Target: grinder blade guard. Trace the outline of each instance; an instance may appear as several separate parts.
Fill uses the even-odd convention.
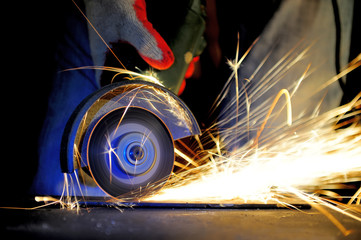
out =
[[[116,83],[106,86],[91,95],[78,106],[69,120],[63,136],[61,156],[61,164],[63,173],[73,173],[76,169],[82,184],[86,187],[96,186],[112,197],[133,199],[142,197],[151,192],[159,190],[168,179],[173,169],[174,159],[174,148],[173,141],[189,136],[200,134],[200,129],[193,115],[184,103],[174,94],[165,88],[158,85],[143,81],[137,81],[133,80]]]

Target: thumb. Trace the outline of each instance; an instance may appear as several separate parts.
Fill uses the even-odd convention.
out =
[[[142,58],[151,66],[157,69],[162,70],[169,68],[173,64],[174,60],[174,56],[171,50],[165,41],[160,35],[153,27],[151,23],[148,21],[146,11],[146,5],[145,0],[133,0],[133,7],[136,18],[135,21],[133,18],[133,23],[127,26],[133,27],[130,32],[128,42],[135,47]]]

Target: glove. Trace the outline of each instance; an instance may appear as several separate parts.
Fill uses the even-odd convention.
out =
[[[108,43],[115,43],[120,41],[129,43],[136,48],[140,56],[151,66],[157,69],[162,70],[169,68],[174,63],[174,57],[172,51],[164,40],[147,19],[145,0],[85,0],[86,12],[88,18],[100,35]],[[95,65],[104,66],[105,55],[108,50],[107,47],[95,31],[89,28],[90,44],[92,56]]]

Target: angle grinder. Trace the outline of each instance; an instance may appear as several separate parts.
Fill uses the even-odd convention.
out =
[[[166,39],[175,56],[175,62],[168,70],[156,72],[157,78],[162,82],[164,86],[143,80],[128,80],[131,76],[123,77],[120,81],[111,83],[109,73],[103,74],[102,80],[103,87],[86,98],[76,109],[70,118],[64,132],[61,147],[61,165],[63,173],[78,174],[82,184],[86,187],[98,188],[107,196],[131,199],[144,197],[151,192],[157,191],[165,184],[173,169],[175,155],[174,150],[174,141],[186,137],[200,134],[200,130],[196,120],[191,112],[185,104],[177,95],[191,58],[200,54],[205,46],[203,35],[205,28],[205,14],[204,5],[198,0],[189,0],[185,13],[172,38]],[[148,68],[132,52],[127,59],[126,66]],[[121,51],[121,57],[125,56],[127,51]]]

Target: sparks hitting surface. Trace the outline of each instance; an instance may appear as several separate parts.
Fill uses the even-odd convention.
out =
[[[279,78],[264,76],[265,83],[261,83],[251,92],[246,91],[249,80],[244,81],[242,90],[236,92],[235,99],[230,100],[230,105],[225,106],[226,117],[204,132],[200,141],[199,151],[193,161],[205,161],[200,156],[208,157],[208,162],[200,166],[194,167],[175,175],[161,192],[147,199],[148,201],[173,202],[247,202],[261,201],[265,203],[273,201],[289,205],[287,197],[292,196],[307,202],[321,211],[347,236],[347,231],[331,214],[324,210],[322,205],[340,212],[360,221],[359,214],[342,204],[332,205],[329,201],[317,196],[313,192],[327,193],[340,198],[349,198],[348,204],[360,204],[360,189],[352,196],[339,196],[333,192],[322,191],[323,187],[330,183],[342,183],[351,180],[360,180],[361,164],[361,129],[358,123],[361,103],[361,93],[351,102],[343,106],[331,110],[322,114],[318,114],[321,101],[316,106],[312,115],[307,117],[301,115],[292,121],[292,98],[302,81],[306,81],[310,70],[310,64],[302,75],[290,89],[281,89],[275,99],[269,99],[260,106],[250,107],[250,97],[256,98],[265,92],[265,86],[274,84]],[[296,57],[292,57],[292,52],[279,61],[276,68],[267,73],[282,75],[306,53],[308,48]],[[325,83],[322,87],[314,92],[320,91],[360,65],[361,55],[359,55],[345,70]],[[263,133],[264,129],[273,118],[277,117],[285,106],[287,106],[287,119],[280,125]],[[243,58],[231,65],[234,69],[233,77],[237,78],[237,70]],[[214,148],[204,149],[201,142],[213,142]],[[230,147],[233,142],[237,142],[241,139],[245,142],[242,146]],[[234,123],[234,127],[228,128],[221,128],[228,122]],[[275,105],[281,105],[278,111],[273,112]],[[229,86],[223,90],[225,95],[232,86]],[[343,128],[347,124],[352,126]],[[222,100],[225,96],[218,98]],[[284,94],[285,100],[281,98]]]
[[[311,117],[299,117],[292,122],[291,104],[293,95],[297,90],[301,82],[306,80],[310,66],[308,66],[304,73],[289,90],[281,89],[278,95],[261,106],[249,107],[249,96],[257,97],[263,95],[265,83],[261,84],[251,92],[246,92],[247,86],[235,96],[230,105],[238,106],[226,106],[227,116],[222,122],[218,122],[211,128],[219,130],[207,130],[202,137],[202,142],[213,141],[214,147],[210,149],[199,149],[210,159],[207,163],[178,174],[160,193],[148,199],[154,201],[217,201],[240,200],[244,201],[253,200],[266,201],[272,199],[277,201],[286,194],[304,190],[309,191],[320,188],[325,184],[337,178],[346,182],[349,176],[359,176],[361,169],[361,149],[359,145],[361,138],[361,130],[355,119],[352,126],[341,128],[340,119],[354,117],[361,112],[357,110],[347,113],[353,109],[359,109],[361,105],[360,94],[350,103],[319,115],[317,107]],[[278,116],[280,112],[272,112],[276,104],[287,107],[287,119],[281,125],[262,134],[267,122]],[[279,67],[272,70],[281,75],[290,67],[297,62],[308,49],[293,59],[292,52],[278,63]],[[331,84],[343,75],[360,65],[360,54],[348,68],[329,81],[324,86]],[[246,138],[246,144],[230,149],[229,145],[241,138]],[[232,65],[237,80],[237,69],[244,58]],[[226,129],[222,128],[227,121],[235,123],[234,127]],[[277,78],[271,78],[267,84],[280,80]],[[250,129],[256,132],[250,137]],[[359,204],[360,198],[356,196],[352,199],[357,199]],[[247,117],[241,119],[240,114]],[[283,94],[286,100],[281,100]],[[245,103],[239,100],[246,99]],[[229,89],[225,89],[226,95]]]

